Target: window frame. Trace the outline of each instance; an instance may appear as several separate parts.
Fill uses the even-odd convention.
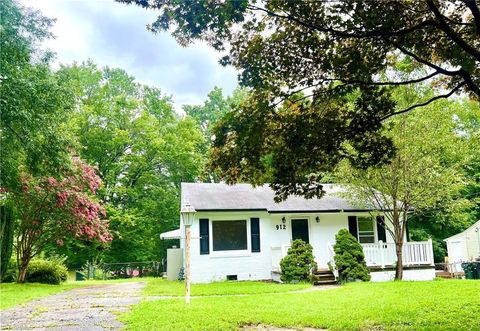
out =
[[[360,244],[373,244],[378,243],[377,231],[376,226],[376,220],[371,216],[356,216],[357,234],[357,239]],[[369,218],[372,224],[372,231],[361,231],[360,228],[359,223],[359,219],[363,219],[362,221]],[[373,242],[361,242],[360,237],[364,238],[368,237],[368,238],[372,237],[373,234]],[[371,235],[361,235],[361,232],[365,232],[372,233]]]
[[[251,243],[251,238],[250,220],[242,217],[231,219],[227,218],[223,218],[211,219],[209,226],[210,230],[210,234],[209,243],[211,248],[210,253],[213,257],[218,256],[230,256],[234,255],[236,256],[239,254],[245,255],[245,253],[250,253]],[[213,222],[231,222],[233,221],[244,221],[246,228],[246,249],[234,250],[214,250],[214,244],[213,246],[214,237]]]

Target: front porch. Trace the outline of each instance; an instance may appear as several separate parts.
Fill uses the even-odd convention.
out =
[[[365,260],[368,267],[374,269],[382,269],[395,267],[397,259],[396,258],[395,243],[384,243],[380,240],[378,243],[366,244],[361,244],[365,255]],[[403,248],[403,265],[406,267],[434,267],[434,262],[432,240],[427,241],[411,242],[404,243]],[[280,272],[280,261],[287,253],[291,245],[284,245],[280,246],[271,246],[271,254],[272,272]],[[325,244],[325,248],[328,252],[329,258],[328,264],[334,265],[334,256],[333,245],[329,242]],[[326,265],[319,264],[319,267],[326,267]]]

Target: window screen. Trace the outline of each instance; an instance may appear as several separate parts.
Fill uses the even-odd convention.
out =
[[[213,221],[212,224],[213,246],[214,251],[247,250],[247,235],[246,220],[236,220],[234,221]]]
[[[358,226],[358,239],[360,243],[374,243],[375,241],[374,228],[374,224],[372,218],[368,217],[359,217],[357,218]]]

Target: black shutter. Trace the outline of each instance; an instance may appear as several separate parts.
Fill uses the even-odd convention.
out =
[[[355,216],[348,216],[348,218],[349,232],[358,240],[357,220],[357,217]]]
[[[378,216],[376,217],[377,223],[377,232],[379,242],[380,240],[384,243],[386,243],[386,232],[385,225],[384,216]]]
[[[259,218],[252,218],[250,219],[251,231],[251,251],[254,252],[260,252],[260,233],[259,222]]]
[[[199,219],[200,233],[200,254],[202,255],[209,254],[209,219]]]

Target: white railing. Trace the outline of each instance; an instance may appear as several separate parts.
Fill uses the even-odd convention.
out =
[[[339,275],[335,265],[335,261],[334,258],[335,254],[333,246],[330,241],[328,242],[327,243],[327,247],[329,256],[329,260],[328,262],[330,268],[331,266],[335,279],[336,280],[337,280]]]
[[[281,271],[280,264],[281,259],[287,255],[288,250],[290,247],[290,245],[283,245],[279,246],[271,246],[271,255],[272,271],[280,272]]]
[[[415,242],[407,242],[403,244],[403,266],[426,265],[434,266],[432,239],[427,240],[429,241]],[[361,244],[365,255],[365,259],[368,266],[378,266],[382,267],[395,265],[396,261],[396,248],[395,243],[385,243],[381,242],[374,244]]]

